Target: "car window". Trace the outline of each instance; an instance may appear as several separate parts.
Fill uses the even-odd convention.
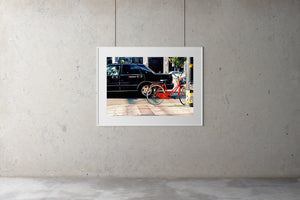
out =
[[[119,75],[120,67],[115,65],[110,65],[112,66],[108,66],[107,69],[107,76],[113,76],[117,75],[118,76]]]
[[[123,65],[122,70],[122,74],[140,74],[140,70],[139,70],[138,66],[134,65]]]
[[[154,73],[152,70],[143,65],[137,65],[139,66],[141,70]]]

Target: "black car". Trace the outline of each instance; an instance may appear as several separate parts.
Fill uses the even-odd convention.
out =
[[[172,78],[172,74],[163,74],[154,72],[143,64],[111,64],[107,66],[107,92],[119,92],[136,91],[145,96],[148,86],[154,83],[166,83],[168,90],[173,88]]]

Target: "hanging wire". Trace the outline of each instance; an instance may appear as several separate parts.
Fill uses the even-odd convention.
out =
[[[186,45],[186,2],[187,1],[183,0],[183,12],[184,10],[183,20],[184,32],[183,30],[184,40],[184,48]],[[117,29],[116,20],[117,22],[116,15],[116,0],[115,1],[115,5],[114,3],[115,7],[115,24],[114,22],[115,26],[115,46],[117,46],[117,42],[116,37],[117,39],[117,34],[116,27]]]
[[[186,11],[186,2],[187,1],[183,0],[184,2],[183,1],[184,6],[183,4],[184,9],[183,7],[184,13],[183,20],[184,30],[184,34],[183,32],[184,38],[184,48],[186,45],[186,34],[185,36],[186,32],[186,15],[185,17],[186,13],[185,15]]]
[[[117,44],[116,37],[116,33],[117,35],[116,30],[116,0],[115,1],[115,24],[114,22],[115,26],[115,48]]]

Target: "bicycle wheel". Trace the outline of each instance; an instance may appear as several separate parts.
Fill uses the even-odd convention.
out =
[[[180,101],[182,105],[186,105],[187,104],[186,97],[186,90],[185,86],[181,86],[183,87],[179,88],[178,92],[178,96],[179,100]]]
[[[161,93],[165,93],[165,91],[161,85],[151,85],[147,93],[147,100],[150,104],[154,105],[158,105],[162,103],[164,99],[158,97],[158,94]]]

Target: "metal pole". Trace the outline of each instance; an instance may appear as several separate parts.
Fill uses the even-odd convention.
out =
[[[190,57],[187,57],[186,60],[186,89],[189,90],[190,90],[190,73],[189,66],[190,62],[189,64],[190,60]]]
[[[186,73],[186,97],[187,105],[191,107],[193,107],[193,95],[192,78],[192,74],[193,66],[192,59],[191,57],[187,57],[187,61],[186,61],[187,63],[186,68],[187,66]]]

